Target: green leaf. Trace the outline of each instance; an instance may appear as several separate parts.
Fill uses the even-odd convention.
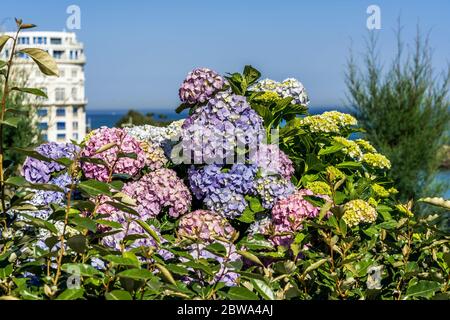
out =
[[[259,212],[266,210],[262,207],[260,200],[254,197],[252,197],[247,201],[249,201],[249,205],[251,210],[256,213]]]
[[[219,256],[224,257],[226,256],[227,252],[225,246],[220,243],[216,242],[214,242],[206,247],[205,249]]]
[[[255,221],[255,212],[254,212],[248,207],[247,206],[239,218],[236,219],[238,220],[245,223],[249,224]]]
[[[20,176],[13,176],[15,177],[10,177],[4,182],[7,184],[12,185],[18,187],[20,187],[25,185],[28,183],[25,178],[24,178]]]
[[[86,217],[77,216],[70,218],[70,222],[76,225],[77,226],[81,227],[90,231],[95,232],[97,231],[96,221]]]
[[[0,69],[4,67],[6,64],[7,66],[7,62],[2,60],[0,60]]]
[[[0,268],[0,279],[5,279],[11,275],[13,271],[13,267],[12,265],[8,265],[4,268]]]
[[[3,48],[9,39],[11,39],[11,37],[7,35],[3,35],[1,36],[0,37],[0,53],[3,49]]]
[[[51,223],[45,220],[31,216],[27,214],[22,213],[20,214],[29,220],[26,222],[39,228],[43,228],[50,231],[54,234],[58,234],[58,231],[56,227]]]
[[[158,235],[154,229],[150,227],[147,223],[141,220],[135,220],[159,245],[161,242],[161,241]]]
[[[104,145],[95,152],[95,154],[98,154],[108,150],[118,145],[115,143],[109,143],[105,145]]]
[[[176,113],[178,114],[182,112],[182,111],[186,109],[189,109],[194,106],[186,103],[184,103],[182,104],[176,108]]]
[[[105,195],[111,196],[109,185],[106,183],[95,180],[86,180],[88,181],[83,181],[78,184],[79,188],[81,189],[90,195],[90,196]]]
[[[40,71],[46,75],[53,76],[59,76],[58,66],[51,56],[44,50],[37,48],[25,48],[18,51],[25,54],[32,58],[34,62],[38,65]]]
[[[8,118],[2,121],[0,119],[0,124],[6,125],[12,127],[17,128],[18,123],[22,120],[22,118],[16,117],[10,117],[12,118]]]
[[[337,168],[344,168],[353,169],[357,169],[362,167],[362,164],[360,162],[348,161],[347,162],[343,162],[336,165]]]
[[[155,277],[151,271],[144,269],[128,269],[117,274],[117,276],[124,278],[128,278],[136,280],[147,280],[151,279]]]
[[[184,276],[189,274],[189,270],[183,266],[172,264],[168,264],[167,263],[166,268],[173,273]]]
[[[176,285],[176,283],[172,275],[169,270],[162,265],[158,263],[155,264],[155,265],[160,271],[166,281],[174,285]]]
[[[245,258],[263,267],[264,267],[264,265],[257,256],[250,252],[246,251],[236,251]]]
[[[106,293],[105,296],[107,300],[132,300],[132,297],[128,291],[122,290],[114,290]]]
[[[251,282],[258,293],[266,300],[275,300],[275,295],[271,288],[268,286],[266,282],[261,280],[255,279],[251,279]]]
[[[248,289],[244,287],[232,287],[228,292],[228,297],[233,300],[259,300],[257,295]]]
[[[413,297],[431,298],[441,287],[440,283],[434,281],[422,280],[421,280],[416,283],[410,286],[407,290],[405,299],[407,299]]]
[[[335,153],[343,149],[345,147],[341,145],[333,145],[321,149],[318,153],[319,156],[324,155]]]
[[[140,267],[140,263],[136,256],[125,256],[108,255],[103,257],[104,259],[113,263],[113,264],[120,265],[139,267]]]
[[[261,73],[250,65],[246,65],[244,68],[243,74],[246,79],[247,85],[249,86],[254,83],[261,77]]]
[[[48,98],[47,94],[43,91],[39,89],[35,88],[24,88],[14,87],[10,89],[13,90],[22,92],[35,95],[38,96],[46,98]]]
[[[121,203],[113,201],[106,201],[105,203],[112,206],[117,209],[124,212],[128,213],[135,216],[140,216],[138,212],[127,205],[125,205]]]
[[[59,295],[56,299],[57,300],[76,300],[82,298],[84,294],[84,289],[82,288],[78,289],[67,289]]]
[[[66,263],[61,266],[61,269],[66,272],[70,274],[83,276],[88,277],[93,277],[97,275],[102,275],[102,272],[91,266],[91,265],[79,263]]]
[[[67,241],[68,246],[76,252],[81,254],[85,252],[87,248],[88,243],[87,238],[83,235],[79,234],[81,235],[75,235],[69,238]]]
[[[20,26],[20,30],[35,28],[37,26],[34,24],[21,24]]]

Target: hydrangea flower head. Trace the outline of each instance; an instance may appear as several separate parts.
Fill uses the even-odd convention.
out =
[[[234,157],[238,149],[243,150],[247,150],[251,147],[261,143],[265,136],[265,131],[263,127],[262,119],[250,106],[244,96],[235,95],[229,91],[221,91],[209,100],[207,104],[196,109],[195,112],[183,123],[182,140],[183,156],[190,157],[184,161],[190,160],[193,153],[195,163],[210,163],[223,164],[230,157]]]
[[[305,199],[304,196],[314,196],[329,200],[328,196],[314,194],[313,192],[307,189],[302,189],[279,201],[273,206],[272,213],[272,219],[275,232],[279,234],[288,233],[285,235],[276,235],[272,237],[272,241],[278,245],[289,246],[293,239],[293,233],[301,229],[302,227],[302,222],[306,219],[311,219],[317,217],[320,212],[320,208],[315,206]]]
[[[136,175],[145,165],[146,157],[138,141],[126,133],[123,129],[102,127],[96,131],[86,143],[81,153],[82,157],[102,159],[106,165],[87,162],[82,162],[82,169],[86,177],[106,182],[112,174],[126,174],[132,176]],[[97,151],[110,144],[114,145],[101,152]],[[130,154],[136,155],[134,157],[120,156]]]
[[[376,221],[377,217],[377,213],[375,208],[365,201],[360,199],[350,201],[344,205],[344,213],[342,218],[348,226],[352,227],[360,224],[361,223],[371,223]]]
[[[309,182],[306,184],[306,188],[310,190],[315,194],[326,195],[331,195],[332,193],[330,185],[325,182],[321,181],[312,181],[314,182]]]
[[[181,179],[177,177],[176,172],[170,169],[162,168],[144,175],[141,179],[126,184],[121,191],[137,201],[137,210],[143,219],[155,218],[164,208],[168,208],[168,214],[172,217],[177,217],[187,212],[190,206],[192,199],[190,192]]]
[[[332,138],[334,139],[333,140],[339,144],[343,146],[343,152],[348,155],[352,158],[358,160],[358,161],[362,158],[363,154],[362,150],[356,142],[352,140],[349,140],[343,137],[337,136]]]
[[[357,120],[349,114],[343,113],[336,111],[328,111],[318,115],[307,116],[299,120],[299,125],[308,128],[310,132],[322,133],[332,133],[339,134],[341,130],[357,124]]]
[[[260,92],[273,92],[277,94],[281,98],[285,98],[289,97],[293,98],[292,104],[296,104],[306,106],[309,104],[309,99],[304,87],[299,81],[293,78],[288,78],[281,82],[282,83],[269,79],[264,79],[259,81],[250,88],[250,90]]]
[[[268,176],[264,176],[257,179],[255,184],[257,193],[261,197],[262,201],[262,206],[267,209],[271,209],[276,202],[287,197],[295,191],[294,185],[289,181],[281,177],[272,175]]]
[[[27,157],[22,168],[22,174],[28,182],[35,183],[46,183],[50,181],[52,173],[60,171],[64,169],[64,166],[54,161],[50,162],[36,159],[31,157]],[[79,149],[78,147],[70,143],[63,143],[49,142],[39,146],[34,150],[43,156],[55,160],[63,158],[68,158],[73,160]]]
[[[225,79],[216,72],[210,69],[206,68],[197,68],[188,73],[186,78],[183,82],[179,90],[179,96],[181,101],[189,104],[204,103],[210,99],[216,92],[222,89],[225,83]]]
[[[211,242],[218,238],[223,238],[228,240],[232,239],[235,233],[234,228],[230,225],[226,219],[219,215],[210,211],[204,210],[196,210],[181,217],[179,222],[178,233],[181,237],[199,239],[206,242]]]
[[[384,169],[389,169],[391,168],[391,164],[389,160],[384,155],[377,153],[367,153],[363,155],[362,160],[364,162],[370,166],[375,168]]]
[[[277,174],[281,175],[284,179],[290,180],[295,171],[293,164],[289,157],[274,144],[260,144],[258,149],[250,153],[250,162],[260,167],[263,175],[272,174]]]

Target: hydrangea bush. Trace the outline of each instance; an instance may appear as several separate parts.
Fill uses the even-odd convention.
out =
[[[223,76],[208,68],[194,69],[182,83],[179,93],[182,104],[178,110],[189,109],[189,117],[163,128],[144,126],[128,128],[102,128],[91,132],[81,144],[45,144],[34,148],[17,150],[28,156],[18,176],[9,176],[4,183],[14,196],[8,199],[1,222],[0,253],[0,295],[10,299],[88,299],[94,297],[111,300],[142,299],[403,299],[449,299],[450,260],[449,235],[437,229],[438,217],[417,218],[411,210],[412,204],[397,202],[395,186],[385,177],[391,163],[365,140],[350,137],[360,131],[353,116],[335,111],[312,116],[306,111],[309,100],[302,83],[292,78],[279,82],[259,79],[260,72],[248,65],[243,72]],[[448,206],[447,202],[434,199],[423,200],[434,205]],[[208,135],[192,144],[194,136],[214,132],[215,136]],[[182,160],[173,156],[181,150],[184,154]]]

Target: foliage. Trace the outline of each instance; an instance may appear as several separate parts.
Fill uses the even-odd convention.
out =
[[[233,97],[219,105],[225,109],[237,94],[259,114],[265,126],[265,132],[273,141],[277,133],[271,129],[279,129],[280,148],[288,155],[282,162],[285,167],[292,165],[294,170],[278,170],[272,175],[263,170],[264,162],[253,163],[250,156],[241,165],[209,168],[207,164],[186,165],[167,160],[162,168],[150,168],[142,154],[148,151],[135,142],[161,144],[160,140],[142,141],[121,129],[95,131],[76,147],[45,145],[46,153],[29,148],[15,149],[29,158],[25,170],[43,171],[49,177],[41,184],[32,180],[41,175],[24,172],[24,176],[6,176],[2,183],[15,192],[15,197],[4,196],[0,245],[0,296],[4,299],[52,300],[93,299],[121,300],[180,299],[449,299],[450,271],[449,235],[436,228],[437,217],[419,218],[411,211],[412,204],[397,201],[394,185],[387,176],[387,160],[366,141],[348,140],[349,136],[359,130],[348,116],[332,114],[340,130],[319,130],[310,123],[330,120],[330,115],[308,119],[306,106],[293,103],[293,97],[273,96],[269,99],[260,99],[264,92],[252,91],[261,73],[248,65],[242,74],[235,73],[227,77],[227,85],[220,89]],[[228,219],[208,207],[201,197],[206,188],[193,189],[191,172],[210,169],[207,182],[218,177],[224,182],[213,186],[219,198],[228,190],[242,194],[246,209]],[[254,190],[254,182],[268,176],[286,180],[298,189],[271,203]],[[197,101],[188,107],[192,114],[185,122],[192,122],[208,101]],[[55,74],[51,64],[45,64],[39,54],[42,72]],[[96,170],[109,173],[98,180],[86,178],[86,171],[97,177]],[[438,199],[422,200],[441,207],[447,203]],[[363,161],[366,154],[383,161]],[[191,201],[191,193],[200,197]],[[300,87],[296,81],[293,91]],[[155,185],[147,188],[149,181]]]
[[[447,186],[441,187],[432,184],[441,163],[437,153],[444,145],[450,143],[448,134],[450,119],[450,103],[448,95],[450,82],[450,69],[443,73],[441,79],[433,68],[431,50],[428,43],[428,38],[423,38],[418,30],[413,49],[405,56],[400,32],[398,32],[398,45],[395,58],[387,70],[383,69],[378,56],[376,38],[370,38],[367,53],[364,57],[365,68],[360,70],[356,63],[354,57],[350,58],[347,69],[347,85],[349,93],[349,100],[362,127],[366,129],[364,136],[371,142],[392,161],[393,168],[389,175],[394,179],[402,200],[416,199],[445,191]]]
[[[120,119],[116,122],[115,126],[119,128],[125,126],[138,126],[146,124],[156,126],[165,126],[171,123],[167,120],[165,115],[158,115],[155,120],[155,114],[151,113],[143,114],[135,110],[131,109]]]

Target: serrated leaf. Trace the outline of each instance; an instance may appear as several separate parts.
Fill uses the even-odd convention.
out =
[[[38,66],[41,72],[46,75],[53,76],[59,76],[58,66],[51,56],[44,50],[37,48],[25,48],[18,51],[29,56]]]
[[[110,292],[108,292],[105,294],[105,298],[108,300],[132,300],[132,297],[128,291],[122,290],[114,290]]]
[[[269,287],[265,281],[256,279],[251,279],[251,282],[258,293],[266,300],[275,300],[275,295],[271,288]]]
[[[78,288],[80,289],[67,289],[59,295],[56,299],[57,300],[74,300],[82,298],[84,294],[84,289],[82,288]]]
[[[88,181],[83,181],[78,184],[78,187],[87,193],[91,196],[106,195],[111,196],[109,185],[106,183],[95,180],[86,180]]]
[[[166,281],[174,285],[176,285],[176,283],[172,275],[168,269],[162,265],[158,263],[155,264],[155,265],[160,271]]]
[[[231,287],[227,294],[230,299],[235,300],[259,300],[257,295],[248,289],[244,287]]]
[[[124,278],[128,278],[136,280],[147,280],[151,279],[155,277],[151,271],[144,269],[128,269],[117,274],[117,276]]]
[[[31,94],[42,97],[47,98],[48,98],[47,94],[43,91],[39,89],[35,88],[24,88],[14,87],[10,89],[12,90],[19,91],[25,93]]]
[[[441,287],[440,283],[433,281],[423,280],[421,280],[409,287],[408,288],[407,290],[405,299],[411,298],[412,297],[416,297],[431,298]]]

